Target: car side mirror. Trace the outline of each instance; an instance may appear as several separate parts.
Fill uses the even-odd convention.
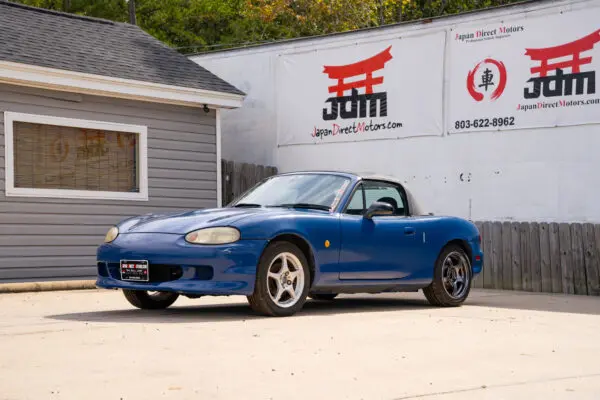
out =
[[[374,216],[379,215],[392,215],[394,211],[393,207],[389,203],[381,202],[373,202],[370,206],[366,211],[364,215],[364,218],[370,219]]]

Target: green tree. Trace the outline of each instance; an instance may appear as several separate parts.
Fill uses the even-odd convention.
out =
[[[19,0],[21,3],[32,6],[44,8],[51,10],[69,12],[81,15],[107,19],[115,21],[124,22],[128,20],[127,1],[125,0],[39,0]]]
[[[169,45],[184,50],[189,50],[196,45],[200,48],[221,43],[229,43],[243,40],[243,32],[236,28],[242,23],[242,11],[245,0],[136,0],[138,24],[148,32]]]
[[[137,23],[141,28],[165,43],[185,53],[236,46],[244,44],[332,33],[444,15],[509,3],[518,0],[135,0]],[[128,21],[128,0],[16,0],[29,5],[124,22]]]
[[[377,9],[375,1],[361,0],[247,0],[247,4],[244,10],[244,19],[249,28],[246,32],[248,39],[261,41],[275,39],[292,38],[301,36],[318,35],[339,32],[377,25],[376,14]]]

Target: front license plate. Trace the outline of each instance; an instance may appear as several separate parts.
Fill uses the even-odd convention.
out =
[[[121,260],[120,268],[121,274],[121,279],[127,281],[149,281],[149,274],[148,261],[142,260]]]

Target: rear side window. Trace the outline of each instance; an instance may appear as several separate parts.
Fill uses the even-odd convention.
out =
[[[392,205],[394,208],[394,215],[404,216],[407,212],[406,201],[397,186],[389,183],[373,181],[365,181],[363,185],[365,197],[366,209],[374,202],[385,202]]]
[[[364,213],[372,203],[377,201],[391,204],[394,208],[394,215],[399,216],[403,216],[407,215],[407,210],[405,198],[397,186],[389,183],[374,181],[365,181],[357,187],[350,200],[346,212],[347,214],[360,215]]]
[[[363,185],[359,184],[353,194],[346,211],[347,214],[360,215],[366,210],[363,190]]]

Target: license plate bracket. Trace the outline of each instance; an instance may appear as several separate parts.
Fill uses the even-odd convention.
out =
[[[121,260],[120,265],[120,269],[121,279],[125,281],[149,282],[149,264],[147,260]]]

